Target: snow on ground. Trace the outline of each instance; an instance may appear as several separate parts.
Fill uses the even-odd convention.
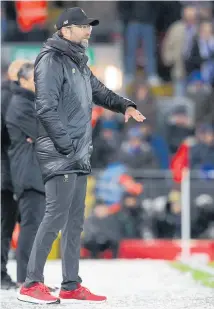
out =
[[[149,309],[214,309],[214,290],[202,286],[196,283],[188,274],[180,273],[176,270],[170,267],[167,262],[162,261],[146,260],[83,260],[80,264],[80,274],[84,280],[83,285],[91,289],[93,292],[108,296],[108,302],[101,304],[75,304],[51,305],[59,309]],[[1,291],[1,309],[38,309],[47,308],[47,305],[33,305],[21,302],[16,299],[16,292],[10,291]],[[60,286],[61,276],[61,265],[60,261],[49,261],[46,266],[45,271],[45,277],[46,283],[56,286]],[[8,266],[9,272],[15,281],[16,266],[15,262],[11,261]]]

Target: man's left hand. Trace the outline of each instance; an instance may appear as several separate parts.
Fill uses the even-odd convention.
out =
[[[129,107],[126,109],[125,116],[125,122],[128,122],[129,118],[131,118],[131,117],[135,119],[138,122],[142,122],[147,118],[141,114],[138,110],[133,107]]]

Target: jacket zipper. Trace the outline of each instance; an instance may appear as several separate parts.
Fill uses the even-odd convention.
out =
[[[85,79],[84,73],[81,72],[81,74],[84,80],[86,90],[87,98],[90,103],[90,107],[91,106],[91,102],[88,91],[87,83]]]

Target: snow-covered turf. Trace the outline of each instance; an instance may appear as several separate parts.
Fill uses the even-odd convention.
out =
[[[80,274],[84,280],[84,285],[91,289],[93,292],[108,296],[108,302],[101,304],[72,304],[48,305],[60,309],[118,309],[182,309],[186,308],[191,309],[214,309],[214,289],[206,288],[196,283],[189,275],[181,273],[169,266],[167,262],[150,260],[103,260],[97,261],[89,260],[85,260],[80,262]],[[34,305],[20,302],[16,298],[16,292],[10,291],[1,291],[1,309],[27,309],[31,308],[36,309],[47,308],[47,305]],[[61,281],[61,264],[59,260],[52,262],[48,262],[45,269],[45,275],[46,283],[54,286],[59,286]],[[15,280],[16,266],[15,262],[10,262],[8,268],[13,279]]]

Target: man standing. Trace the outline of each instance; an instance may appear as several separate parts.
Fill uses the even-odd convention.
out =
[[[8,151],[10,162],[11,177],[15,195],[18,203],[21,220],[17,251],[17,281],[19,285],[24,283],[26,276],[27,266],[31,250],[39,225],[43,219],[45,208],[45,190],[41,172],[36,155],[35,144],[37,133],[37,122],[34,104],[35,97],[34,72],[34,65],[31,63],[24,63],[17,74],[18,81],[13,83],[11,87],[12,95],[11,101],[6,116],[6,124],[11,142]]]
[[[88,18],[82,9],[76,7],[65,10],[60,16],[56,24],[57,31],[52,38],[48,39],[36,60],[35,65],[36,104],[37,114],[41,124],[37,141],[37,151],[45,183],[46,197],[46,212],[35,239],[29,262],[26,280],[18,296],[19,300],[35,303],[59,303],[60,299],[67,302],[80,301],[101,302],[105,301],[106,297],[93,294],[81,285],[81,279],[78,275],[79,268],[80,240],[84,219],[85,197],[87,180],[86,175],[91,172],[90,159],[93,148],[92,143],[92,129],[91,124],[92,102],[116,112],[125,114],[125,121],[132,117],[138,121],[142,121],[146,118],[137,110],[133,102],[117,95],[105,87],[93,74],[87,66],[87,57],[85,52],[91,33],[92,27],[99,24],[98,20]],[[49,289],[44,285],[43,269],[53,242],[61,229],[62,233],[62,268],[63,280],[59,297],[52,296]]]
[[[16,202],[13,198],[13,189],[11,180],[10,169],[10,164],[8,156],[8,149],[10,144],[10,140],[5,120],[6,114],[11,100],[12,94],[11,87],[14,82],[17,81],[17,74],[20,68],[27,60],[18,59],[11,63],[8,69],[8,79],[2,82],[1,89],[1,289],[9,289],[17,287],[16,283],[12,281],[10,276],[8,275],[6,267],[8,259],[8,252],[9,252],[12,235],[17,218],[18,211],[18,207]]]

